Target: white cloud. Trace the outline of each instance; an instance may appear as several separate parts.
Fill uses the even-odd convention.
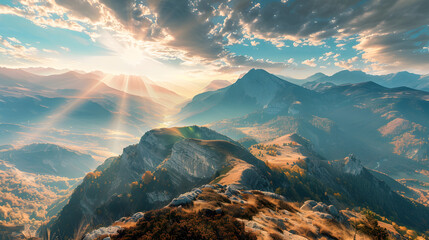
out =
[[[354,57],[349,59],[345,61],[341,61],[337,62],[334,63],[335,66],[347,69],[354,69],[353,67],[353,63],[354,63],[360,58],[356,56]]]
[[[302,64],[308,65],[308,66],[312,67],[316,67],[317,65],[315,62],[316,59],[314,58],[310,59],[308,59],[303,61]]]
[[[255,41],[251,41],[251,45],[254,46],[256,46],[260,44],[259,42]]]
[[[328,57],[334,54],[333,52],[328,52],[324,54],[327,58]]]
[[[58,51],[53,50],[49,49],[42,49],[42,51],[47,53],[54,54],[59,54]]]
[[[21,42],[17,39],[14,37],[8,37],[9,40],[16,43],[20,44]]]

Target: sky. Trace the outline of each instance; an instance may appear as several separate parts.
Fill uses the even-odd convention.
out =
[[[0,0],[0,66],[17,68],[34,67],[47,67],[88,71],[100,70],[106,73],[144,75],[156,81],[208,80],[219,79],[231,80],[252,68],[263,68],[273,73],[298,78],[304,78],[317,72],[322,72],[329,75],[342,70],[361,70],[375,75],[401,71],[408,71],[421,74],[429,74],[429,0],[267,0],[263,1],[235,0],[231,1],[223,0]]]

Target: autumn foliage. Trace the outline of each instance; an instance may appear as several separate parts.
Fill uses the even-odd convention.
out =
[[[148,184],[152,181],[154,176],[153,175],[151,171],[147,171],[143,174],[142,179],[142,180],[144,184]]]
[[[136,227],[124,230],[119,232],[119,235],[112,237],[112,239],[171,239],[186,239],[190,240],[195,239],[229,239],[233,240],[244,239],[256,239],[255,235],[251,233],[245,232],[244,224],[238,221],[230,215],[218,214],[214,211],[209,210],[205,211],[202,210],[197,213],[189,213],[183,210],[175,208],[165,208],[160,210],[150,211],[146,213],[144,219],[139,222]]]

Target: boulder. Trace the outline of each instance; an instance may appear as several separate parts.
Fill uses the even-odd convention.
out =
[[[327,210],[328,210],[327,212],[332,215],[336,217],[340,216],[339,215],[339,212],[337,208],[333,205],[329,205]]]
[[[316,203],[318,204],[312,208],[313,211],[322,212],[326,212],[327,208],[327,205],[323,203],[319,202],[320,203]]]
[[[172,207],[183,206],[189,204],[191,204],[198,196],[198,195],[203,192],[201,190],[197,188],[198,189],[194,189],[190,192],[189,192],[182,194],[176,198],[173,199],[168,206]]]
[[[312,208],[317,205],[317,202],[313,200],[308,200],[306,201],[305,201],[303,205],[302,205],[300,209],[302,210],[306,210],[306,211],[314,209]]]
[[[327,213],[320,212],[316,212],[313,214],[315,214],[321,218],[324,219],[330,220],[334,219],[333,216]]]
[[[130,218],[125,221],[126,222],[136,222],[140,219],[144,217],[144,213],[142,212],[138,212],[134,214],[130,217]]]
[[[95,230],[85,235],[86,236],[82,239],[85,240],[92,240],[96,239],[101,236],[106,235],[114,235],[118,233],[118,231],[122,229],[121,227],[117,226],[110,226],[108,227],[103,227]]]

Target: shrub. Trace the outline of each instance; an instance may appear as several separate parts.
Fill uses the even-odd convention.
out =
[[[145,214],[144,219],[140,220],[136,227],[131,228],[120,231],[118,235],[111,238],[114,239],[142,239],[187,239],[191,240],[196,239],[256,239],[256,236],[252,233],[245,232],[244,224],[238,221],[230,215],[215,214],[205,214],[204,212],[192,213],[188,213],[176,208],[165,208],[163,209],[154,211],[150,211],[150,214]]]
[[[151,171],[147,171],[143,174],[142,179],[143,183],[148,184],[153,180],[153,175]]]

